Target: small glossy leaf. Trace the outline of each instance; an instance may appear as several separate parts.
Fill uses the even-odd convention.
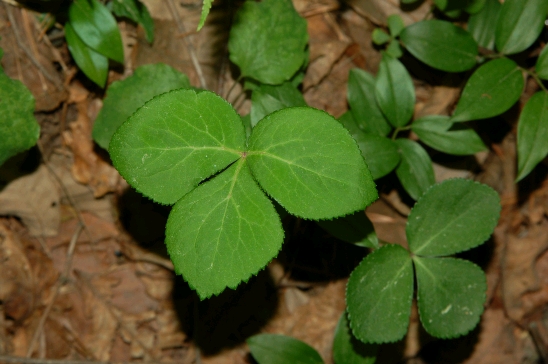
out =
[[[499,58],[491,61],[483,65],[476,70],[469,79],[466,84],[451,119],[453,122],[457,122],[489,118],[501,114],[510,108],[519,98],[524,87],[524,81],[521,70],[515,62],[507,58]]]
[[[382,45],[386,43],[391,40],[391,36],[388,34],[383,30],[379,28],[375,28],[372,33],[372,40],[374,44],[378,45]]]
[[[487,286],[484,273],[478,266],[468,261],[452,258],[425,258],[416,256],[413,258],[417,279],[417,301],[421,321],[427,332],[433,336],[441,338],[454,338],[465,334],[472,330],[477,324],[483,311],[483,305],[485,301]]]
[[[405,28],[400,35],[401,40],[408,51],[421,61],[434,68],[450,72],[461,72],[469,69],[475,66],[478,49],[477,45],[473,37],[465,30],[449,22],[440,20],[427,20],[415,23]]]
[[[413,115],[415,100],[415,90],[410,75],[400,61],[384,53],[381,61],[375,84],[375,93],[378,104],[383,113],[391,124],[396,127],[400,127],[404,126],[409,122]]]
[[[388,45],[385,50],[386,54],[394,58],[399,58],[403,56],[403,52],[398,40],[396,39],[392,39]]]
[[[114,134],[109,145],[109,151],[114,165],[127,182],[140,192],[158,202],[165,204],[173,204],[207,178],[220,171],[240,157],[245,147],[245,132],[241,119],[229,103],[211,92],[203,91],[197,94],[194,90],[180,89],[156,97],[137,110]]]
[[[154,39],[154,23],[148,10],[144,4],[138,0],[115,0],[108,3],[112,6],[112,11],[116,16],[121,17],[125,17],[137,23],[142,25],[145,31],[146,38],[149,43],[152,43]]]
[[[254,78],[262,83],[273,84],[279,84],[290,79],[301,67],[306,57],[305,47],[308,41],[308,37],[306,21],[298,15],[293,6],[291,0],[265,0],[260,2],[246,1],[236,14],[231,30],[228,45],[231,61],[240,67],[242,76]]]
[[[203,3],[202,10],[199,23],[197,29],[197,31],[201,30],[201,29],[204,25],[207,17],[210,11],[213,1],[214,0],[203,0]]]
[[[415,254],[426,256],[441,256],[450,255],[476,247],[486,241],[492,233],[498,222],[500,211],[500,199],[497,193],[490,187],[470,180],[462,179],[450,179],[437,184],[430,188],[418,201],[409,215],[406,232],[410,250]]]
[[[251,125],[255,126],[259,120],[271,113],[286,107],[299,106],[306,106],[306,103],[301,92],[289,82],[284,82],[283,84],[275,86],[263,84],[254,90],[252,94],[252,103],[250,116],[251,118]]]
[[[535,70],[539,78],[540,78],[544,80],[548,80],[548,47],[545,46],[540,54],[538,58],[535,66]]]
[[[517,182],[528,175],[534,167],[548,155],[548,94],[543,91],[539,91],[530,98],[524,107],[520,115],[518,125],[517,147],[518,151],[518,173]]]
[[[93,127],[93,138],[101,147],[107,149],[110,142],[111,137],[121,124],[127,120],[135,111],[155,96],[179,88],[189,88],[190,84],[187,76],[165,64],[160,63],[158,64],[149,64],[137,68],[133,75],[121,81],[115,81],[109,86],[106,96],[103,101],[103,106],[97,117]]]
[[[320,220],[317,222],[320,227],[335,237],[343,241],[365,247],[370,248],[379,248],[379,243],[373,225],[366,215],[364,211],[358,211],[353,214],[341,217],[331,220]]]
[[[333,357],[335,364],[375,364],[378,347],[379,346],[371,344],[365,344],[354,337],[350,329],[346,313],[344,311],[339,320],[335,331],[335,335],[333,345]]]
[[[388,16],[387,21],[389,30],[392,37],[396,37],[400,35],[401,31],[405,28],[405,25],[402,19],[399,15],[395,14]]]
[[[175,267],[175,271],[183,277],[202,299],[221,293],[226,288],[234,288],[242,282],[247,280],[265,266],[278,253],[283,241],[283,231],[279,217],[270,201],[259,188],[250,173],[245,160],[241,159],[226,170],[198,187],[177,202],[170,213],[166,227],[166,245],[171,259]]]
[[[346,294],[348,317],[350,321],[350,326],[355,337],[366,343],[384,343],[397,341],[406,334],[409,321],[413,291],[413,269],[409,252],[398,245],[386,245],[370,253],[351,274],[348,282]]]
[[[396,173],[405,190],[413,199],[417,200],[429,187],[435,183],[435,178],[431,160],[427,152],[417,143],[411,140],[405,139],[398,139],[395,141],[398,146],[402,160],[396,169]]]
[[[501,7],[496,26],[496,37],[495,41],[497,49],[504,54],[513,54],[521,52],[531,46],[538,37],[542,30],[548,9],[548,0],[505,0]]]
[[[2,116],[0,120],[0,134],[2,137],[0,144],[0,165],[13,156],[30,148],[35,145],[39,137],[40,131],[40,127],[34,116],[35,100],[30,91],[20,81],[11,79],[3,73],[0,67],[0,114]]]
[[[123,46],[120,33],[115,19],[106,7],[97,0],[76,0],[69,6],[69,21],[74,31],[85,44],[97,52],[107,57],[120,63],[124,62]]]
[[[104,87],[106,83],[108,74],[108,58],[96,52],[85,44],[74,31],[70,23],[66,22],[64,30],[68,48],[74,60],[80,69],[88,78],[99,86]]]
[[[349,73],[348,87],[347,96],[352,114],[357,124],[363,131],[383,136],[385,136],[390,132],[392,128],[383,114],[377,103],[375,95],[375,79],[373,75],[361,69],[353,68]]]
[[[346,129],[330,115],[322,111],[306,107],[294,107],[280,110],[268,115],[255,126],[248,143],[247,160],[254,176],[264,190],[291,214],[308,219],[328,219],[348,214],[363,209],[377,198],[377,192],[370,173],[356,144]]]
[[[306,343],[291,337],[283,335],[269,334],[261,334],[250,337],[246,340],[252,355],[259,364],[280,364],[284,363],[307,364],[324,364],[323,360],[317,351]]]
[[[495,30],[497,21],[501,6],[501,3],[497,0],[487,0],[482,10],[470,16],[468,23],[468,30],[472,35],[478,44],[480,46],[493,51],[495,44]]]
[[[372,176],[375,180],[384,176],[394,170],[401,160],[397,145],[391,140],[385,137],[380,136],[368,133],[360,133],[359,135],[353,136],[357,142],[360,149],[368,166]]]
[[[412,129],[419,137],[422,142],[433,148],[446,153],[456,155],[470,155],[487,149],[483,142],[476,132],[472,128],[465,127],[460,123],[454,124],[448,116],[433,115],[426,116],[416,120],[412,123]]]

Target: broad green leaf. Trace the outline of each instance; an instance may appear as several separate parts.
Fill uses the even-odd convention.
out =
[[[383,114],[377,103],[375,95],[375,80],[374,76],[367,72],[357,68],[353,68],[349,73],[347,96],[349,106],[353,116],[358,126],[366,132],[384,136],[388,135],[392,128]]]
[[[333,343],[333,357],[335,364],[375,364],[378,346],[361,342],[352,335],[346,313],[344,311],[339,320],[335,331],[335,335]]]
[[[273,84],[279,84],[290,79],[300,68],[306,57],[305,47],[308,41],[308,37],[306,21],[298,15],[293,6],[291,0],[265,0],[260,2],[246,1],[236,14],[230,33],[228,45],[231,61],[239,66],[242,76],[254,78],[262,83]]]
[[[548,155],[548,94],[543,91],[539,91],[530,98],[524,107],[520,115],[518,125],[517,145],[518,157],[518,171],[517,182],[528,175],[534,167]]]
[[[384,54],[381,61],[375,84],[375,93],[378,104],[383,113],[391,124],[396,127],[400,127],[404,126],[409,122],[413,115],[415,100],[415,92],[411,77],[401,62],[391,56]]]
[[[154,39],[154,23],[148,10],[145,5],[138,0],[114,0],[109,3],[112,8],[112,12],[119,17],[125,17],[137,23],[142,25],[145,31],[146,38],[149,43],[152,43]]]
[[[320,220],[317,222],[320,227],[335,237],[343,241],[365,247],[370,248],[379,248],[379,243],[373,225],[366,215],[364,211],[358,211],[353,214],[341,217],[331,220]]]
[[[538,58],[535,66],[535,70],[539,78],[540,78],[544,80],[548,80],[548,47],[545,46],[541,52]]]
[[[400,38],[407,50],[417,58],[431,67],[445,71],[452,72],[461,72],[469,69],[475,66],[478,53],[478,47],[473,37],[465,30],[449,22],[440,20],[428,20],[415,23],[405,28],[400,34]]]
[[[401,31],[405,28],[405,25],[402,19],[399,15],[395,14],[388,16],[387,21],[389,30],[392,37],[396,37],[400,35]]]
[[[299,106],[306,106],[306,103],[301,92],[289,82],[284,82],[283,84],[274,86],[272,85],[262,84],[252,92],[252,103],[250,116],[251,118],[251,125],[255,126],[259,120],[271,113],[286,107]]]
[[[234,288],[254,275],[276,256],[281,247],[284,235],[280,220],[271,202],[260,189],[254,180],[244,159],[240,159],[226,170],[196,188],[177,202],[170,213],[166,227],[166,245],[176,272],[183,277],[202,299],[221,293],[226,288]]]
[[[214,0],[203,0],[203,3],[202,10],[199,23],[197,29],[199,32],[204,25],[207,17],[210,11],[213,1]]]
[[[317,351],[306,343],[291,337],[283,335],[269,334],[261,334],[250,337],[246,340],[252,355],[259,364],[280,364],[284,363],[301,364],[324,364],[323,360]]]
[[[401,161],[396,169],[396,173],[405,190],[413,199],[417,200],[429,187],[435,183],[435,178],[431,160],[428,154],[418,143],[408,139],[398,139],[395,141],[398,146],[401,157]]]
[[[395,169],[399,163],[401,159],[396,143],[393,141],[385,137],[363,132],[356,136],[353,136],[357,142],[360,149],[368,166],[372,176],[375,180],[386,175]]]
[[[472,35],[478,44],[480,46],[493,51],[495,44],[495,30],[499,13],[500,12],[501,4],[498,0],[487,0],[482,10],[470,16],[468,23],[468,30]]]
[[[106,7],[97,0],[76,0],[69,6],[69,21],[74,31],[85,44],[97,52],[107,57],[120,63],[124,62],[123,46],[120,33],[115,19]]]
[[[66,22],[64,27],[66,40],[68,48],[74,60],[80,69],[88,78],[99,86],[103,88],[106,84],[108,73],[108,58],[96,52],[85,44],[74,31],[70,23]]]
[[[483,142],[476,132],[472,128],[465,127],[460,123],[454,124],[448,116],[433,115],[429,115],[413,121],[412,125],[412,129],[419,137],[422,142],[433,148],[446,153],[456,155],[470,155],[487,149]]]
[[[485,6],[488,0],[472,0],[468,2],[468,4],[464,10],[470,14],[475,14],[482,10]]]
[[[114,134],[109,145],[109,152],[115,167],[131,186],[157,202],[165,204],[173,204],[193,189],[201,182],[224,168],[241,157],[245,147],[245,132],[241,119],[230,104],[212,92],[204,91],[197,94],[194,90],[180,89],[156,97],[137,110]]]
[[[348,317],[350,321],[350,326],[355,337],[365,343],[384,343],[397,341],[406,334],[409,321],[413,291],[413,270],[410,253],[398,245],[386,245],[370,253],[351,274],[347,286],[346,296]]]
[[[30,148],[36,144],[40,134],[40,127],[34,116],[35,100],[33,96],[23,83],[17,80],[10,79],[0,68],[0,115],[2,115],[0,122],[0,133],[2,140],[0,143],[0,165],[13,156]]]
[[[353,115],[350,110],[347,110],[344,114],[339,117],[339,121],[350,133],[355,140],[356,140],[358,136],[364,134],[364,133],[358,126],[356,121],[353,116]]]
[[[388,45],[385,50],[385,53],[394,58],[401,58],[403,55],[403,51],[397,39],[392,39]]]
[[[457,122],[489,118],[501,114],[510,108],[519,98],[524,87],[524,81],[521,70],[515,62],[507,58],[499,58],[491,61],[483,65],[476,70],[469,79],[466,84],[451,119],[453,122]]]
[[[533,44],[538,37],[544,26],[544,23],[548,9],[548,0],[505,0],[501,7],[496,26],[496,36],[495,41],[497,49],[504,54],[513,54],[518,53],[526,49]]]
[[[462,179],[449,179],[433,186],[417,201],[409,216],[406,231],[410,252],[424,256],[446,256],[470,249],[479,245],[486,241],[492,233],[498,222],[501,207],[499,195],[490,187],[470,180]]]
[[[133,75],[121,81],[113,82],[109,87],[103,102],[103,106],[97,117],[93,127],[93,138],[102,148],[107,149],[110,142],[111,137],[121,124],[127,120],[134,112],[152,98],[163,93],[180,88],[189,88],[190,84],[187,76],[165,64],[160,63],[158,64],[149,64],[137,68]]]
[[[386,43],[391,40],[391,36],[385,32],[385,31],[380,28],[375,28],[372,33],[372,40],[374,44],[378,45],[382,45]]]
[[[483,305],[485,301],[487,286],[484,273],[478,266],[468,261],[452,258],[426,258],[415,256],[413,258],[417,279],[417,301],[421,322],[428,333],[433,336],[441,338],[454,338],[465,334],[472,330],[477,324],[483,311]]]

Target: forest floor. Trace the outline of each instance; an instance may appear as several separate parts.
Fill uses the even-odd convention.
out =
[[[106,152],[92,142],[91,129],[105,94],[78,72],[70,57],[60,28],[44,34],[33,12],[0,1],[0,46],[4,51],[2,64],[8,76],[22,81],[36,97],[36,117],[42,129],[38,147],[11,159],[0,170],[0,363],[52,363],[65,359],[67,363],[128,362],[167,363],[252,363],[244,339],[258,332],[287,334],[304,341],[318,350],[327,363],[332,363],[331,351],[334,329],[345,306],[344,293],[348,274],[362,258],[354,247],[306,232],[307,222],[296,223],[280,255],[265,270],[245,284],[202,302],[181,278],[176,276],[163,244],[164,227],[169,209],[155,204],[133,191],[113,167]],[[498,190],[503,206],[500,222],[490,242],[466,254],[486,271],[488,287],[485,311],[479,326],[467,336],[449,341],[432,338],[423,331],[414,307],[407,337],[402,342],[380,346],[378,363],[540,363],[548,357],[548,183],[545,164],[538,167],[532,175],[515,186],[516,122],[519,109],[535,90],[535,82],[528,82],[521,101],[501,117],[500,126],[493,134],[489,151],[466,159],[434,160],[437,181],[457,176],[476,179]],[[307,103],[338,117],[347,110],[346,91],[349,70],[358,67],[376,74],[381,55],[371,42],[371,30],[385,23],[387,15],[400,14],[407,24],[423,19],[430,10],[430,1],[404,12],[399,7],[399,0],[358,0],[343,4],[335,0],[293,0],[297,10],[308,22],[310,62],[302,88]],[[125,49],[125,67],[111,69],[108,83],[127,77],[140,65],[163,62],[188,75],[194,87],[202,84],[190,59],[192,51],[197,56],[207,88],[225,97],[233,84],[237,70],[229,62],[226,44],[234,7],[217,1],[202,32],[195,33],[202,1],[149,0],[144,1],[155,20],[155,42],[147,44],[143,29],[123,20],[119,22]],[[410,204],[399,198],[398,188],[383,188],[380,199],[366,210],[382,240],[405,245],[405,223]],[[417,90],[416,115],[449,114],[458,97],[459,88],[439,80],[408,63]],[[243,116],[249,112],[250,100],[237,86],[229,99]]]

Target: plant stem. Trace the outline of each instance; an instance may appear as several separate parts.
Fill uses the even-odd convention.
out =
[[[411,125],[407,125],[407,126],[400,127],[396,127],[396,128],[393,133],[391,139],[394,140],[395,140],[399,132],[412,129],[411,128]]]
[[[548,90],[544,85],[542,81],[538,76],[535,71],[532,71],[524,68],[520,68],[524,71],[536,81],[539,86],[543,91],[548,93]]]

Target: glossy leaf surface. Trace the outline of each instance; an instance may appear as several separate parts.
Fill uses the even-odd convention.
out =
[[[379,248],[379,242],[372,223],[366,215],[364,211],[358,211],[353,214],[341,217],[331,220],[320,220],[317,222],[320,227],[328,232],[335,237],[343,241],[365,247],[370,248]]]
[[[507,58],[500,58],[488,62],[477,69],[472,75],[467,82],[451,119],[454,122],[466,121],[489,118],[501,114],[510,108],[520,97],[524,87],[524,81],[521,70],[515,62]]]
[[[333,357],[335,364],[375,364],[378,346],[370,344],[365,344],[354,337],[350,329],[347,317],[346,312],[343,312],[335,330],[335,335],[333,343]]]
[[[213,1],[214,0],[203,0],[203,4],[201,14],[199,23],[197,29],[197,31],[201,30],[201,29],[204,25],[207,17],[210,11]]]
[[[245,147],[245,133],[241,119],[232,106],[215,94],[206,91],[198,93],[192,90],[181,89],[160,95],[147,103],[131,116],[114,134],[109,145],[109,151],[114,165],[129,184],[142,193],[156,201],[165,204],[173,204],[207,178],[220,171],[239,158]]]
[[[501,3],[497,0],[487,0],[483,9],[480,11],[470,16],[468,23],[468,30],[477,42],[479,46],[493,51],[495,44],[495,32],[498,16],[500,11]]]
[[[478,266],[468,261],[452,258],[426,258],[415,256],[413,260],[415,264],[415,269],[417,280],[417,295],[418,307],[421,321],[427,332],[433,336],[441,338],[454,338],[465,334],[472,330],[477,324],[483,311],[483,305],[485,301],[487,286],[484,273]]]
[[[257,122],[272,112],[288,107],[299,106],[306,106],[306,103],[301,92],[289,82],[284,82],[283,84],[274,86],[263,84],[254,90],[252,94],[252,103],[250,115],[251,125],[255,126]]]
[[[363,209],[378,197],[371,175],[355,142],[345,128],[331,116],[322,111],[305,107],[294,107],[277,111],[267,116],[254,128],[248,144],[247,160],[254,176],[264,190],[290,213],[300,217],[311,219],[327,219],[340,216]]]
[[[545,46],[540,54],[538,58],[535,66],[535,70],[539,78],[540,78],[544,80],[548,80],[548,47]]]
[[[121,124],[127,120],[134,112],[152,98],[166,92],[180,88],[190,88],[190,83],[187,76],[165,64],[160,63],[158,64],[150,64],[138,67],[131,76],[121,81],[115,81],[109,86],[106,96],[103,101],[103,106],[96,119],[93,128],[93,138],[102,148],[107,149],[110,142],[111,137]]]
[[[548,153],[548,93],[540,91],[532,96],[527,102],[520,115],[518,125],[517,149],[518,155],[518,173],[517,180],[519,181],[530,173],[537,164],[545,158]]]
[[[143,26],[145,33],[146,38],[149,43],[152,43],[154,39],[154,22],[148,10],[144,4],[138,0],[116,0],[109,3],[109,6],[111,3],[113,13],[119,17],[125,17]]]
[[[408,139],[397,139],[395,142],[398,146],[401,158],[401,162],[396,169],[396,173],[405,190],[413,199],[417,200],[431,185],[435,183],[435,178],[431,160],[427,152],[418,143]]]
[[[306,343],[291,337],[283,335],[269,334],[261,334],[250,337],[246,340],[252,355],[259,364],[279,364],[284,363],[307,364],[324,364],[323,360],[317,351]]]
[[[465,30],[449,22],[440,20],[427,20],[415,23],[405,28],[401,33],[400,38],[408,51],[421,61],[434,68],[450,72],[461,72],[469,69],[475,66],[478,53],[478,47],[473,37]]]
[[[437,184],[430,188],[416,203],[409,216],[406,231],[410,252],[424,256],[445,256],[468,250],[481,244],[489,238],[497,224],[500,212],[500,199],[497,193],[490,187],[470,180],[462,179],[450,179]]]
[[[397,144],[393,141],[385,137],[380,136],[368,133],[360,133],[358,136],[354,136],[362,153],[374,180],[382,177],[394,170],[399,163],[401,159]]]
[[[350,326],[355,337],[366,343],[384,343],[397,341],[406,334],[409,321],[413,291],[413,269],[409,253],[399,245],[386,245],[368,255],[351,274],[348,282],[346,296],[348,317],[350,321]]]

